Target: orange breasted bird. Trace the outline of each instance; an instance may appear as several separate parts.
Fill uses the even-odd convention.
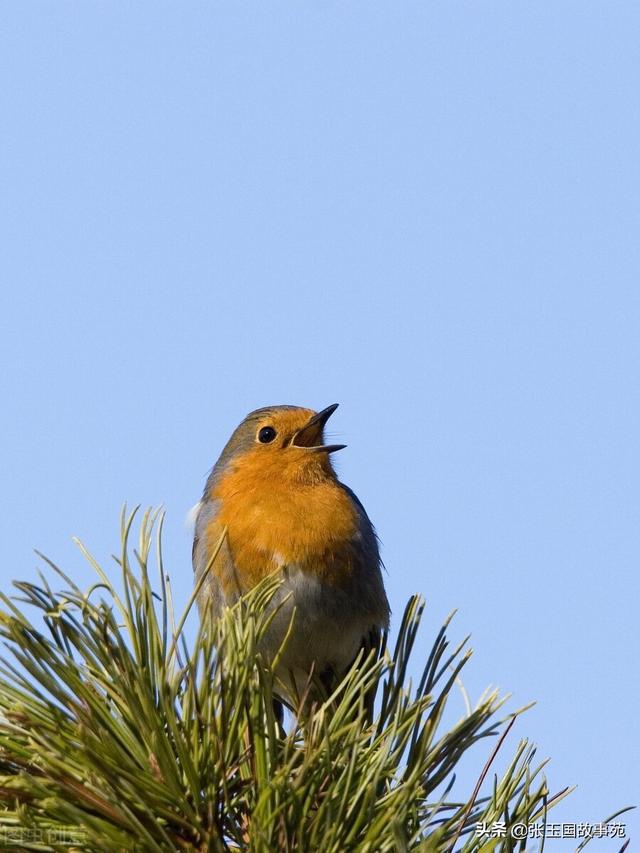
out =
[[[193,550],[193,563],[196,581],[206,572],[199,595],[200,610],[209,598],[214,618],[267,575],[280,571],[284,580],[272,606],[279,609],[265,638],[264,656],[273,658],[283,642],[295,607],[292,627],[275,674],[290,696],[302,696],[312,672],[328,687],[344,674],[363,647],[366,651],[378,642],[389,621],[389,606],[383,585],[377,536],[364,508],[352,490],[338,480],[331,463],[331,454],[346,445],[324,443],[324,426],[338,405],[334,404],[317,413],[310,409],[286,405],[266,407],[253,411],[236,428],[209,475],[197,512]],[[210,559],[226,527],[226,536],[211,566]]]

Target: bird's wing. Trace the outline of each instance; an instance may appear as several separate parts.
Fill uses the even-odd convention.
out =
[[[359,570],[361,574],[358,586],[363,592],[363,604],[372,615],[371,625],[367,633],[362,637],[360,648],[364,658],[375,651],[376,658],[383,654],[386,646],[387,631],[389,623],[390,609],[383,582],[381,570],[382,563],[380,558],[378,540],[375,530],[362,504],[354,492],[349,487],[341,484],[351,499],[358,514],[358,534]],[[368,720],[372,721],[376,689],[374,686],[364,697]]]
[[[383,582],[381,568],[382,564],[379,551],[378,538],[364,507],[354,492],[347,486],[341,483],[341,486],[349,496],[358,514],[358,532],[357,551],[359,556],[358,569],[361,573],[358,585],[359,589],[365,592],[365,600],[361,603],[373,614],[372,629],[378,629],[378,635],[388,628],[390,610]]]
[[[201,584],[197,598],[199,610],[203,614],[207,603],[211,608],[211,612],[214,617],[218,616],[223,606],[232,604],[240,595],[236,577],[235,568],[225,531],[218,519],[219,509],[219,502],[210,500],[201,502],[196,518],[195,523],[192,557],[195,584]]]

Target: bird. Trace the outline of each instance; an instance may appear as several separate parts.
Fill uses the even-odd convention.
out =
[[[268,662],[278,658],[275,673],[280,698],[292,708],[307,691],[312,680],[324,686],[325,695],[346,673],[360,653],[379,646],[389,627],[390,609],[383,582],[378,537],[366,511],[354,492],[338,479],[330,457],[347,445],[324,443],[324,427],[338,406],[337,402],[319,411],[292,405],[268,406],[251,411],[234,431],[209,474],[196,512],[192,556],[199,612],[207,612],[214,619],[266,577],[278,571],[283,580],[270,606],[275,612],[260,651]],[[224,535],[216,556],[211,558]]]

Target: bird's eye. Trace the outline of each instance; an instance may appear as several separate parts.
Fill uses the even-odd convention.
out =
[[[277,433],[273,427],[269,426],[265,426],[259,430],[258,435],[258,439],[260,443],[269,443],[273,441],[276,437]]]

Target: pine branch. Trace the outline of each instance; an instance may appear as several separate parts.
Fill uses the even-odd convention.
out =
[[[186,642],[186,613],[176,620],[160,548],[161,518],[149,512],[142,518],[137,551],[130,546],[135,513],[123,517],[119,564],[123,583],[120,593],[103,569],[87,554],[100,579],[86,594],[47,560],[68,588],[53,593],[48,583],[16,583],[23,609],[3,594],[0,632],[8,650],[0,665],[0,839],[5,847],[45,851],[79,849],[91,851],[256,850],[346,851],[451,850],[459,842],[465,851],[490,849],[473,831],[476,823],[505,819],[508,825],[539,819],[567,790],[550,799],[541,766],[533,764],[535,749],[522,740],[510,765],[488,795],[479,796],[484,775],[467,801],[451,800],[455,772],[468,750],[477,743],[504,737],[520,711],[501,720],[502,697],[491,692],[452,727],[443,726],[443,713],[470,654],[463,643],[450,652],[445,625],[437,636],[416,689],[406,679],[424,603],[415,596],[408,603],[393,653],[383,648],[360,660],[324,703],[293,718],[286,733],[273,715],[274,680],[259,654],[260,639],[269,626],[268,604],[278,589],[277,577],[264,582],[214,625],[204,619],[194,641]],[[159,582],[155,590],[149,578],[154,538]],[[363,699],[373,689],[378,693],[372,720]]]

